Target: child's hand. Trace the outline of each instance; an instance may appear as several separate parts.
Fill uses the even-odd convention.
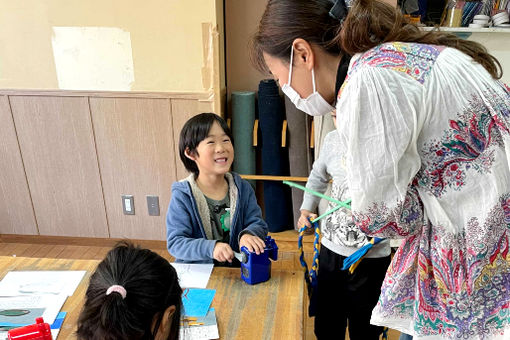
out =
[[[301,215],[298,221],[298,225],[297,226],[299,231],[303,225],[307,225],[305,226],[310,229],[313,227],[308,219],[314,220],[313,219],[317,218],[317,214],[311,212],[311,211],[303,209],[302,211],[301,209]]]
[[[265,244],[263,240],[256,236],[247,233],[243,235],[242,236],[240,240],[239,247],[245,246],[250,252],[254,252],[258,255],[264,252]]]
[[[217,242],[214,248],[213,253],[213,258],[218,261],[221,262],[227,262],[225,261],[232,262],[234,255],[233,251],[231,248],[229,244],[221,242]]]

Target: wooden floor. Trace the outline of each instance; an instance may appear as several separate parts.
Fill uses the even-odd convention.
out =
[[[55,237],[34,236],[0,235],[0,256],[12,256],[42,258],[73,259],[91,259],[100,260],[104,258],[106,254],[119,240],[104,239]],[[281,233],[277,238],[277,243],[279,247],[279,259],[274,263],[277,268],[293,270],[301,270],[296,244],[297,235],[292,231]],[[165,242],[159,241],[134,241],[134,243],[152,250],[170,261],[173,261],[166,248]],[[307,318],[305,321],[305,340],[311,340],[316,339],[313,333],[313,318]],[[313,241],[311,237],[307,237],[304,243],[305,252],[307,253],[307,262],[309,263],[311,259],[311,251],[313,248]],[[399,332],[390,329],[388,340],[398,340],[399,336]]]

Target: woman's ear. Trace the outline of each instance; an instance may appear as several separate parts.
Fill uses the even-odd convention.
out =
[[[298,38],[293,41],[294,51],[294,63],[296,67],[303,66],[310,71],[311,71],[314,66],[314,53],[311,45],[305,40],[301,38]]]
[[[173,317],[175,313],[176,309],[175,305],[171,305],[164,311],[163,316],[161,320],[161,322],[154,339],[157,340],[167,340],[169,337],[172,327],[176,327],[176,325],[173,325]],[[157,315],[154,317],[157,318]]]
[[[190,159],[194,161],[196,160],[196,156],[191,152],[189,148],[186,148],[184,152],[185,156]]]

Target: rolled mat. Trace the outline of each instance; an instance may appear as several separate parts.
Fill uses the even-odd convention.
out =
[[[256,174],[256,150],[253,144],[253,129],[255,118],[255,92],[232,92],[231,96],[232,114],[232,131],[234,139],[234,146],[235,154],[233,166],[233,170],[240,174]]]
[[[290,176],[308,177],[313,164],[313,153],[310,147],[310,135],[312,118],[305,113],[297,109],[287,96],[285,96],[285,108],[288,125],[288,144],[289,156]],[[293,225],[295,229],[300,229],[297,225],[300,215],[300,208],[303,201],[303,191],[292,187],[292,203],[294,220]]]
[[[259,114],[259,124],[261,135],[261,144],[262,174],[269,175],[284,176],[289,174],[288,152],[286,148],[282,147],[282,129],[285,118],[285,111],[282,100],[279,94],[278,86],[274,80],[270,79],[259,82],[258,104]],[[291,194],[289,188],[281,182],[277,181],[264,181],[264,195],[265,219],[269,227],[269,232],[277,232],[293,228],[292,217]]]

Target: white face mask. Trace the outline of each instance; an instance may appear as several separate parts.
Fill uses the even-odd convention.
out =
[[[293,61],[293,45],[291,51],[290,63],[289,72],[288,82],[282,86],[282,90],[284,93],[298,109],[312,116],[321,116],[326,114],[336,109],[328,103],[316,90],[315,77],[314,73],[314,69],[312,67],[312,73],[313,93],[305,99],[301,98],[299,94],[293,89],[291,85]]]

